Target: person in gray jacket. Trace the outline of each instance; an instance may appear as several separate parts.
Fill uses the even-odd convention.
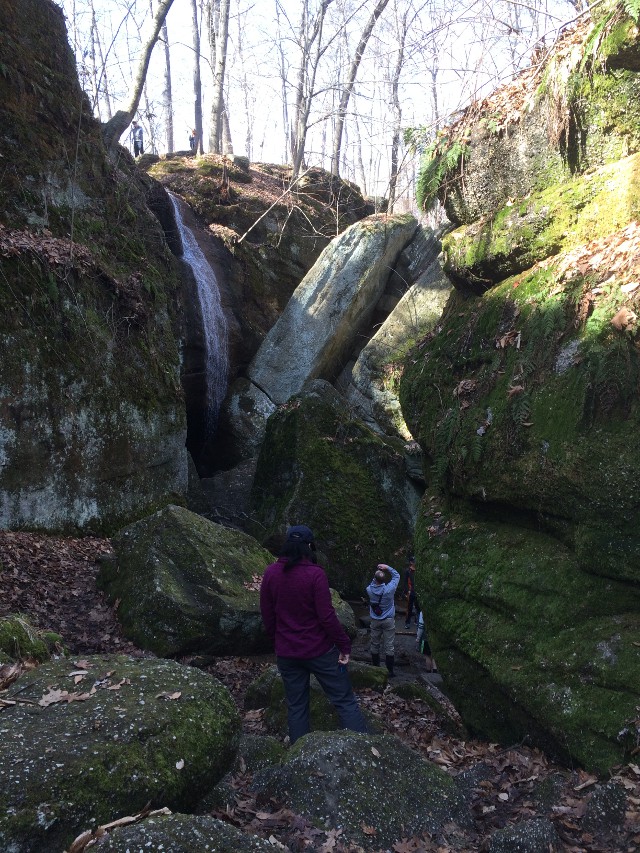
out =
[[[400,579],[399,573],[391,567],[385,564],[378,564],[377,569],[371,582],[366,589],[370,604],[370,621],[371,641],[370,648],[372,661],[375,666],[380,666],[380,647],[384,646],[385,662],[390,677],[394,676],[395,606],[394,596]]]

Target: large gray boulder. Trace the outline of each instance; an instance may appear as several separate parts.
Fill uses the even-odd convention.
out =
[[[508,85],[469,107],[452,130],[449,140],[461,142],[465,148],[460,167],[443,182],[440,194],[450,221],[467,224],[486,216],[491,216],[511,202],[604,164],[615,162],[640,148],[640,71],[637,24],[612,0],[593,7],[592,17],[584,17],[576,27],[565,32],[544,62],[535,61]]]
[[[409,215],[374,215],[348,228],[326,248],[295,291],[278,321],[271,329],[247,371],[248,378],[275,403],[281,405],[301,389],[305,381],[316,378],[333,379],[341,369],[359,333],[365,328],[384,289],[394,262],[417,228],[417,221]]]
[[[263,629],[259,606],[259,594],[255,580],[275,558],[250,536],[214,523],[181,507],[170,506],[120,531],[112,540],[118,561],[103,563],[99,580],[112,600],[119,599],[118,615],[125,635],[139,646],[162,656],[173,656],[195,652],[205,655],[243,654],[269,651],[270,644]]]
[[[193,668],[164,660],[142,660],[121,656],[96,656],[73,662],[66,660],[48,663],[23,675],[12,688],[17,703],[4,708],[0,720],[0,849],[14,853],[49,853],[65,849],[81,832],[126,815],[135,815],[151,802],[152,807],[187,811],[233,767],[240,736],[240,719],[230,694],[218,680]]]
[[[303,737],[290,749],[281,766],[269,768],[256,773],[253,787],[263,796],[281,801],[322,829],[342,829],[344,839],[371,849],[385,848],[404,837],[441,832],[447,824],[470,825],[470,813],[453,779],[435,765],[423,759],[403,742],[391,735],[370,736],[348,732],[333,733],[312,733]]]

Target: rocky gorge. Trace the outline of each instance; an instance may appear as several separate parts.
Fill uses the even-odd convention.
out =
[[[2,610],[3,666],[38,658],[41,663],[0,694],[5,798],[0,840],[15,853],[68,848],[77,833],[105,822],[153,803],[181,814],[150,816],[149,838],[190,837],[188,849],[265,849],[255,835],[235,835],[212,821],[209,797],[225,802],[225,776],[264,748],[254,780],[316,825],[343,827],[345,849],[377,849],[426,834],[463,851],[474,819],[465,787],[423,758],[408,756],[388,732],[370,738],[317,734],[302,748],[283,752],[277,726],[258,747],[240,748],[241,727],[233,699],[207,671],[221,656],[269,654],[257,607],[260,575],[291,522],[312,525],[342,623],[355,639],[361,629],[347,600],[358,600],[377,560],[399,563],[415,551],[420,599],[427,603],[430,637],[448,695],[470,733],[507,745],[522,741],[605,779],[636,760],[640,744],[636,419],[638,414],[637,296],[640,292],[638,24],[622,3],[607,2],[565,34],[547,56],[447,128],[425,154],[418,198],[425,204],[439,196],[448,223],[436,233],[412,216],[377,212],[356,187],[312,168],[291,188],[285,167],[179,154],[133,160],[125,150],[107,150],[77,78],[60,11],[48,0],[24,0],[0,9],[0,158],[9,165],[0,184],[0,341],[0,528],[50,535],[109,536],[96,578],[137,656],[64,658],[65,636],[45,637],[43,653],[32,654],[32,638],[52,625]],[[228,384],[211,423],[205,322],[196,273],[185,261],[186,227],[217,283],[227,339]],[[420,792],[420,808],[409,820],[390,812],[371,834],[366,821],[384,767],[400,800]],[[493,838],[490,849],[561,849],[552,824],[528,822],[525,848]],[[98,848],[118,850],[144,841],[136,827],[102,835]],[[628,804],[620,781],[600,796],[620,827]],[[390,695],[364,663],[352,675],[360,690]],[[283,703],[265,684],[255,687],[253,711]],[[325,813],[337,790],[352,790],[347,806]],[[354,770],[376,782],[367,797],[355,789]],[[317,728],[332,730],[336,723],[320,709]],[[319,781],[298,801],[296,792],[311,775]],[[78,773],[92,782],[83,794],[71,783]],[[0,585],[17,575],[2,558]]]

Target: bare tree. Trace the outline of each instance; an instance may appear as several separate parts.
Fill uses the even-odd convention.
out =
[[[223,153],[223,133],[225,108],[224,97],[224,84],[226,68],[229,24],[230,0],[215,0],[217,7],[217,15],[212,15],[209,31],[213,72],[213,89],[209,146],[209,150],[215,153]]]
[[[339,176],[340,158],[343,132],[347,108],[361,61],[369,39],[378,19],[388,4],[388,0],[378,0],[374,9],[362,33],[351,64],[347,81],[343,88],[339,105],[334,136],[334,142],[331,166],[331,173]]]
[[[197,0],[191,0],[192,14],[193,62],[194,60],[193,75],[194,101],[194,121],[195,137],[194,150],[202,154],[203,152],[203,129],[202,106],[202,92],[200,66],[200,29],[198,17],[198,9]]]
[[[167,25],[165,20],[162,27],[162,38],[164,45],[165,66],[164,73],[163,105],[164,109],[166,126],[166,143],[168,152],[174,152],[174,146],[173,107],[171,70],[170,51],[168,32]]]
[[[316,77],[320,60],[326,49],[322,41],[323,28],[327,10],[333,0],[322,0],[315,16],[310,9],[310,0],[302,0],[302,7],[297,42],[300,53],[300,60],[295,91],[295,125],[291,130],[292,179],[296,180],[303,165],[312,102],[315,94]]]
[[[102,126],[103,137],[107,146],[113,148],[117,145],[120,138],[130,123],[138,108],[147,74],[152,51],[158,39],[161,28],[172,5],[173,0],[161,0],[152,23],[151,33],[143,45],[137,69],[134,78],[133,88],[128,106],[123,110],[118,110],[113,117]]]

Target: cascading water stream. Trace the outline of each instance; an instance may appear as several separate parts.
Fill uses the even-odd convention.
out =
[[[205,426],[207,437],[212,437],[216,427],[219,410],[227,390],[228,372],[228,346],[226,318],[222,310],[217,277],[200,248],[191,229],[184,223],[180,210],[180,202],[173,194],[169,193],[174,209],[175,219],[181,238],[183,249],[182,259],[191,267],[195,278],[203,325],[203,334],[205,349],[206,391],[206,403]]]

